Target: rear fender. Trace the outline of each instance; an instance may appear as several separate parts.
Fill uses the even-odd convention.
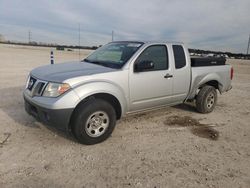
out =
[[[209,73],[211,74],[197,76],[193,82],[192,85],[193,83],[193,89],[192,87],[191,92],[188,98],[186,99],[193,99],[201,87],[207,83],[212,82],[210,81],[214,81],[218,82],[218,86],[217,88],[221,94],[223,86],[222,85],[219,80],[220,80],[220,78],[218,74],[214,73]]]

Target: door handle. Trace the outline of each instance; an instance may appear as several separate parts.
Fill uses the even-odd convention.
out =
[[[167,73],[164,77],[165,78],[172,78],[174,76]]]

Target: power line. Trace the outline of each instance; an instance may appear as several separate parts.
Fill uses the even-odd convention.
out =
[[[112,43],[114,40],[114,31],[112,29]]]
[[[248,45],[246,54],[247,56],[249,52],[250,40],[250,34],[249,36]]]
[[[28,32],[28,42],[31,43],[31,40],[32,34],[30,30]]]
[[[79,34],[78,38],[79,52],[79,62],[80,60],[80,49],[81,41],[81,37],[80,32],[81,34],[80,22],[79,25],[78,30]]]

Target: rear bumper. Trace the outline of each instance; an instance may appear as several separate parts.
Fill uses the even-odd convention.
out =
[[[36,104],[30,100],[24,95],[24,99],[25,107],[26,112],[36,118],[36,119],[44,124],[54,127],[57,129],[64,131],[68,131],[69,127],[70,118],[73,111],[73,107],[72,109],[50,109],[42,107]]]

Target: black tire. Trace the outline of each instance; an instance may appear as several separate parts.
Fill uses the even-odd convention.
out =
[[[72,126],[72,130],[73,134],[78,141],[83,144],[90,145],[96,144],[101,142],[107,139],[111,134],[112,133],[116,123],[116,113],[112,105],[104,100],[100,99],[90,99],[79,106],[76,110],[74,114],[74,118]],[[102,119],[101,120],[101,124],[100,121],[95,119],[96,118]],[[100,126],[99,128],[97,127]],[[102,135],[97,135],[100,134]]]
[[[196,107],[198,112],[203,113],[209,113],[213,111],[215,107],[217,100],[217,94],[216,89],[212,86],[207,85],[203,87],[202,87],[199,92],[196,98]]]

